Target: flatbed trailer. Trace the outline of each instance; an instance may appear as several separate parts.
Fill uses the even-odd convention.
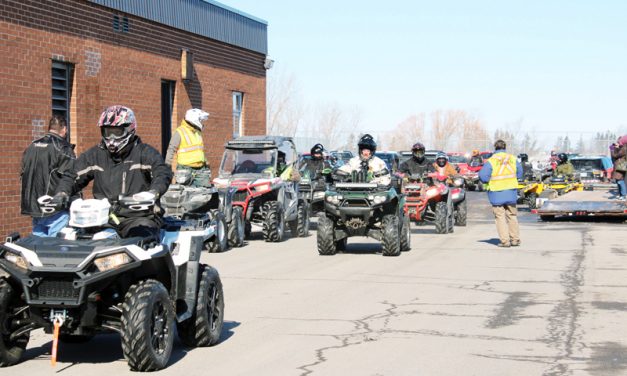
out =
[[[559,217],[623,217],[627,220],[627,205],[625,201],[615,199],[613,194],[606,190],[594,190],[590,191],[573,191],[558,197],[543,202],[539,208],[532,210],[532,213],[538,214],[542,220],[550,220]]]

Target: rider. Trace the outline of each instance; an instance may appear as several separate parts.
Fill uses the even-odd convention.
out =
[[[374,155],[376,151],[377,144],[371,135],[365,134],[358,142],[358,156],[352,158],[344,165],[337,170],[349,173],[360,171],[365,171],[367,174],[367,180],[370,182],[382,185],[391,185],[391,180],[390,173],[384,161]]]
[[[526,153],[522,153],[518,155],[518,159],[519,159],[522,166],[523,172],[523,179],[528,180],[533,180],[533,173],[532,166],[529,162],[528,160],[528,156]]]
[[[300,180],[300,175],[296,169],[295,170],[293,164],[286,164],[286,156],[285,152],[279,150],[277,158],[277,174],[282,180],[296,182]]]
[[[402,163],[399,168],[400,172],[407,175],[422,175],[426,173],[435,172],[433,165],[426,159],[425,154],[425,147],[421,142],[416,142],[412,147],[412,157]]]
[[[456,169],[449,163],[449,159],[445,152],[438,152],[436,155],[435,163],[433,163],[433,167],[436,173],[440,176],[445,176],[450,183],[452,177],[457,174]]]
[[[324,160],[323,155],[324,148],[322,144],[318,143],[312,147],[310,151],[311,159],[305,159],[301,164],[299,170],[305,173],[307,173],[313,178],[317,177],[320,174],[326,169],[330,169],[331,167],[330,163]]]
[[[567,179],[571,179],[574,175],[574,168],[572,164],[568,159],[567,154],[563,153],[559,153],[557,157],[558,161],[557,165],[553,173],[553,176],[563,176]]]
[[[202,135],[203,123],[210,117],[208,113],[200,109],[193,108],[187,111],[183,120],[172,136],[168,148],[166,156],[165,163],[169,165],[173,164],[175,153],[177,158],[177,169],[190,170],[195,177],[192,183],[193,186],[200,186],[204,185],[202,175],[208,175],[210,170],[207,165],[204,150],[204,144]]]
[[[112,203],[116,202],[120,195],[129,196],[138,194],[144,199],[158,199],[167,189],[172,178],[172,171],[165,163],[160,153],[151,146],[143,143],[136,134],[137,124],[134,113],[130,108],[118,104],[105,109],[99,118],[98,125],[101,131],[102,141],[79,156],[74,165],[73,171],[60,181],[54,200],[59,204],[84,188],[93,180],[93,196],[97,199],[107,199]],[[110,223],[123,238],[137,236],[143,237],[157,236],[161,225],[160,212],[138,215],[134,213],[129,213],[119,209]]]
[[[483,159],[480,154],[480,151],[476,149],[475,148],[472,152],[472,155],[469,162],[469,166],[474,167],[480,166],[483,165]]]

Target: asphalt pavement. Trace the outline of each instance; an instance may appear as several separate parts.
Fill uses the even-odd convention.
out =
[[[226,312],[221,342],[212,348],[186,349],[178,340],[169,366],[160,375],[605,375],[627,375],[627,289],[625,224],[557,221],[544,224],[527,211],[520,211],[522,247],[499,249],[495,226],[485,193],[469,193],[469,219],[467,227],[456,227],[454,234],[436,235],[432,225],[412,226],[412,249],[398,257],[382,257],[377,242],[364,238],[351,238],[346,252],[333,256],[318,256],[314,229],[308,238],[289,238],[281,243],[264,243],[258,234],[246,246],[220,254],[204,254],[201,260],[218,268],[225,288]],[[51,336],[40,331],[33,332],[23,363],[0,371],[2,375],[131,375],[123,356],[117,335],[100,336],[83,345],[60,344],[57,367],[50,367]]]

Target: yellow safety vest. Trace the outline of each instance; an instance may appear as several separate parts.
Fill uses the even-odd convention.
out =
[[[206,164],[206,159],[204,153],[204,145],[201,131],[191,127],[183,120],[180,127],[175,130],[179,135],[181,140],[177,154],[177,164],[195,168],[202,167]]]
[[[489,191],[500,191],[512,189],[516,189],[518,185],[516,170],[516,158],[510,154],[504,153],[497,153],[488,159],[488,162],[492,167],[492,172],[489,184]]]

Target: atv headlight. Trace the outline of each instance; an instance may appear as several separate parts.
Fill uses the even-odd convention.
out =
[[[255,191],[260,192],[262,192],[270,190],[271,186],[269,183],[265,183],[267,184],[262,184],[254,187]]]
[[[26,270],[28,269],[29,264],[24,257],[18,254],[9,251],[5,251],[3,255],[3,258],[9,262],[13,264],[19,268]]]
[[[371,195],[367,198],[375,204],[379,204],[383,203],[387,201],[387,196],[385,195]]]
[[[325,192],[314,192],[314,196],[312,196],[316,199],[320,199],[324,198],[325,194]]]
[[[433,188],[429,188],[426,192],[426,196],[429,198],[436,196],[438,193],[438,188],[436,187],[431,187]]]
[[[342,199],[342,196],[334,195],[330,195],[326,197],[327,202],[328,202],[334,205],[338,205],[339,204],[341,199]]]
[[[132,258],[125,252],[120,252],[118,253],[112,254],[105,256],[99,257],[94,259],[94,264],[100,272],[111,270],[132,262]]]
[[[454,178],[454,185],[458,187],[461,187],[463,185],[464,181],[464,180],[460,178],[456,178],[455,180]]]

